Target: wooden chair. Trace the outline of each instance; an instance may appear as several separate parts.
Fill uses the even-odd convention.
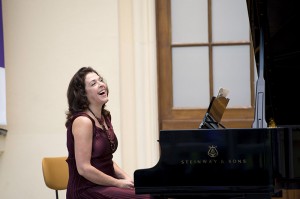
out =
[[[51,189],[55,190],[56,195],[56,199],[58,199],[58,190],[66,190],[67,188],[68,180],[69,176],[68,169],[68,165],[66,161],[67,157],[65,156],[61,156],[63,157],[44,157],[42,160],[42,167],[44,180],[47,187]]]

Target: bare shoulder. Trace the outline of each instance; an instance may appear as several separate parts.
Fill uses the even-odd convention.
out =
[[[75,124],[86,125],[92,125],[92,123],[91,119],[86,116],[79,116],[74,120],[73,124],[74,124],[77,123]]]
[[[78,133],[82,135],[82,132],[92,132],[93,130],[93,124],[90,118],[89,118],[85,116],[80,116],[76,118],[73,122],[72,128],[73,134],[77,134]]]

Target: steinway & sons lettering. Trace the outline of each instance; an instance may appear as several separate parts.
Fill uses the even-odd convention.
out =
[[[191,160],[182,160],[181,159],[180,164],[184,165],[188,165],[203,164],[247,164],[247,163],[246,159],[230,159],[226,160],[220,159],[222,160],[212,159],[199,159],[195,160],[193,159]]]

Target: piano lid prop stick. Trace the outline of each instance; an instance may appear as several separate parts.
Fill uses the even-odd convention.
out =
[[[264,36],[263,27],[261,27],[260,32],[260,51],[259,62],[260,60],[259,67],[259,71],[258,78],[256,86],[256,96],[255,115],[254,121],[252,127],[253,128],[266,128],[267,126],[267,124],[265,120],[265,88],[264,71]]]

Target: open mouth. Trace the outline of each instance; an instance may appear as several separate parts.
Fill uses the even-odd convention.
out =
[[[98,93],[100,95],[104,95],[105,94],[105,90],[103,90]]]

